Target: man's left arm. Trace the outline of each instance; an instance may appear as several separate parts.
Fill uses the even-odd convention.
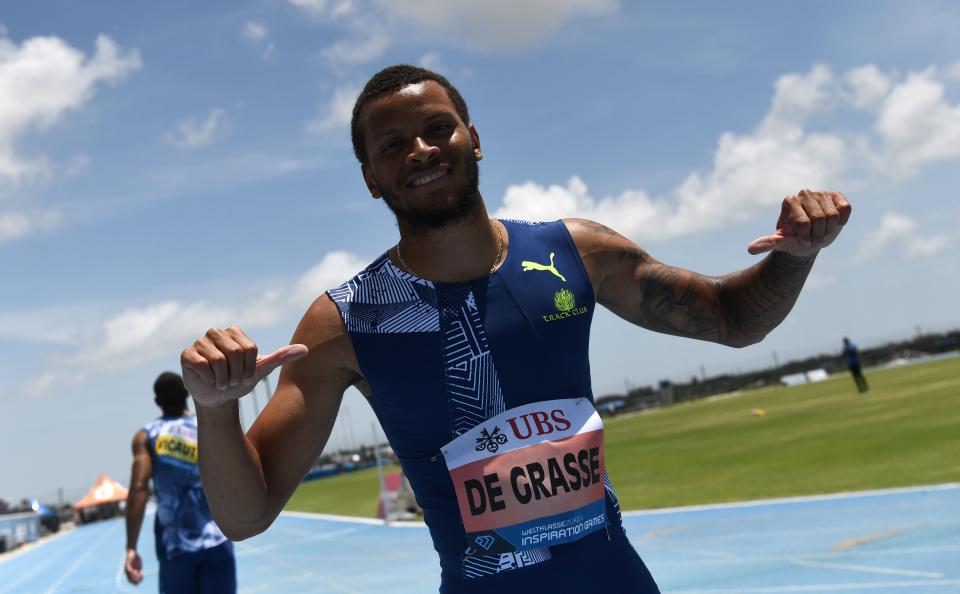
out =
[[[741,347],[759,342],[786,317],[793,306],[819,251],[833,242],[850,216],[851,206],[843,195],[835,192],[813,192],[805,190],[784,200],[775,233],[754,240],[747,249],[755,254],[772,251],[766,258],[747,269],[722,276],[709,276],[667,265],[656,260],[634,243],[601,224],[581,219],[565,220],[589,273],[598,302],[626,320],[654,331]]]

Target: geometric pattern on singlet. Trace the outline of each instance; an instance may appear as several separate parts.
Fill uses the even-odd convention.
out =
[[[485,332],[476,302],[468,284],[440,284],[437,291],[440,324],[443,340],[443,358],[445,385],[452,434],[459,436],[505,410],[505,403]],[[468,578],[476,578],[530,566],[551,559],[549,548],[544,547],[528,551],[490,555],[470,556],[464,555],[462,562],[463,575]]]
[[[456,437],[504,410],[504,400],[476,302],[467,284],[436,284],[402,270],[393,264],[386,252],[361,273],[336,289],[329,291],[330,298],[339,306],[349,332],[380,334],[422,332],[440,332],[442,337],[445,382],[451,433]],[[530,566],[552,558],[547,547],[518,553],[464,557],[462,569],[466,577],[475,578]]]
[[[332,301],[337,302],[349,331],[373,334],[432,332],[439,331],[436,290],[432,282],[411,275],[390,264],[388,255],[384,254],[369,267],[351,280],[336,289],[329,291]]]

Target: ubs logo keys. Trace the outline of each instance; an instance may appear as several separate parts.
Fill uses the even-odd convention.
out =
[[[476,451],[482,451],[485,449],[491,453],[497,452],[500,445],[506,444],[508,440],[507,436],[501,432],[500,428],[495,425],[493,432],[489,433],[486,428],[482,429],[479,437],[475,438],[477,442]]]

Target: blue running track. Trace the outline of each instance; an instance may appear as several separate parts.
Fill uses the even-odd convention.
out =
[[[960,592],[960,484],[786,500],[627,513],[624,519],[627,532],[666,594],[782,594],[814,592],[820,594],[951,594]],[[284,513],[265,534],[237,544],[240,592],[246,594],[330,593],[347,594],[418,594],[437,591],[439,567],[426,530],[422,525],[387,527],[368,521]],[[70,593],[157,592],[157,562],[152,550],[152,532],[146,524],[139,551],[144,559],[146,578],[138,588],[126,583],[121,566],[124,538],[123,519],[88,525],[51,538],[34,547],[0,556],[0,594],[65,594]]]

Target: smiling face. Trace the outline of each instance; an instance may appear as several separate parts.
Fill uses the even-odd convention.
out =
[[[443,87],[435,81],[428,80],[406,86],[397,91],[374,100],[363,109],[362,118],[367,160],[362,169],[365,181],[372,195],[377,198],[382,197],[401,223],[414,232],[428,231],[462,220],[477,211],[481,204],[478,186],[478,161],[483,157],[475,127],[464,123]]]

